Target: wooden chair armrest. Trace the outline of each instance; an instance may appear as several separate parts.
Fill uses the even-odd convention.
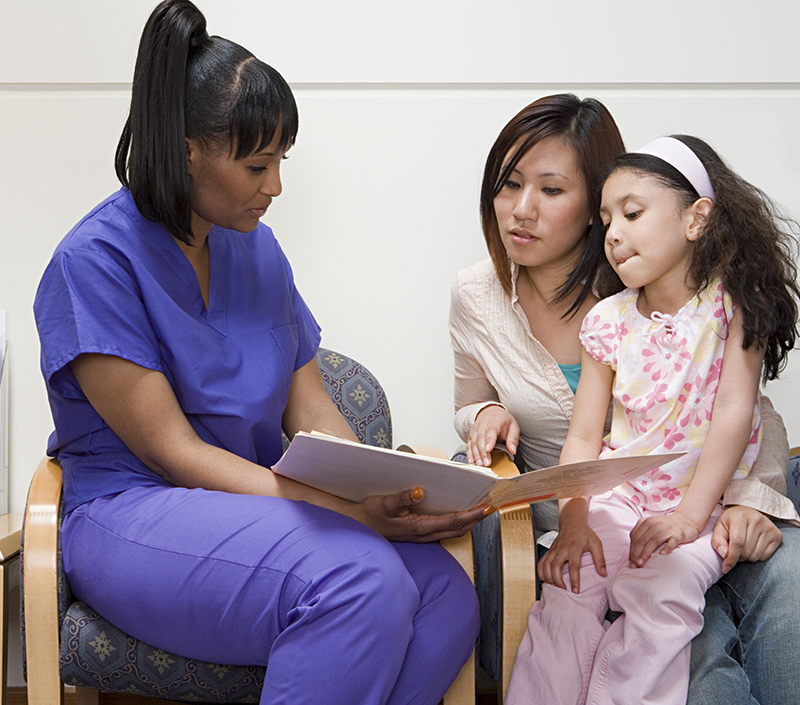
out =
[[[499,512],[502,572],[501,675],[499,701],[501,705],[507,691],[516,652],[527,627],[528,614],[534,603],[536,594],[536,558],[532,519],[529,502],[503,508]],[[500,477],[512,477],[519,474],[518,468],[504,451],[492,451],[492,470]]]
[[[515,477],[520,474],[519,469],[507,453],[501,450],[493,450],[491,453],[491,468],[494,473],[500,477],[505,478]]]
[[[63,687],[59,675],[59,638],[57,570],[58,512],[61,499],[62,479],[60,463],[56,460],[45,457],[40,463],[31,482],[25,512],[23,554],[26,650],[29,705],[53,705],[57,702],[63,702]]]
[[[506,694],[517,649],[526,630],[529,613],[536,599],[536,559],[532,520],[529,506],[518,506],[504,509],[500,513],[500,534],[502,561],[502,622],[501,641],[502,645],[501,664],[502,673],[501,682],[500,705]]]

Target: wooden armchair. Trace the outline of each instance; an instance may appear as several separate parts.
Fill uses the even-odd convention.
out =
[[[495,516],[489,517],[473,530],[475,556],[480,565],[476,567],[476,587],[481,605],[482,632],[479,642],[482,665],[492,679],[497,682],[498,705],[502,705],[508,686],[517,649],[525,632],[529,612],[536,598],[536,553],[530,504],[526,504],[501,508]],[[519,474],[519,469],[503,451],[492,451],[492,470],[501,477],[511,477]]]
[[[205,663],[170,654],[138,641],[119,630],[83,603],[74,600],[64,575],[59,542],[62,485],[61,468],[57,460],[43,458],[31,481],[24,521],[22,557],[22,598],[23,658],[28,684],[28,704],[33,705],[55,705],[63,702],[63,683],[76,685],[78,705],[98,704],[100,690],[132,693],[173,700],[214,703],[258,702],[266,668],[254,666],[230,666]],[[391,417],[383,390],[368,370],[350,358],[328,350],[319,350],[317,358],[327,390],[362,442],[385,447],[392,445]],[[471,660],[465,667],[445,697],[445,705],[475,705],[474,666]],[[472,575],[471,541],[469,535],[450,544],[466,571]]]
[[[498,705],[502,705],[508,686],[516,652],[527,627],[528,615],[536,598],[536,554],[532,518],[529,503],[500,509],[499,516],[502,574],[502,589],[500,630],[502,642],[501,649],[501,675],[498,685]],[[498,476],[507,477],[519,474],[518,468],[504,452],[492,453],[492,468]]]

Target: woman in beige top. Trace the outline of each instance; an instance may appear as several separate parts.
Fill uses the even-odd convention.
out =
[[[490,451],[501,440],[529,471],[556,464],[569,424],[581,357],[578,332],[584,316],[605,291],[593,292],[595,273],[604,261],[602,224],[598,216],[598,187],[607,164],[625,148],[616,125],[608,110],[596,100],[557,95],[540,99],[523,109],[501,132],[487,158],[481,194],[482,227],[491,258],[459,273],[452,291],[450,329],[455,361],[455,426],[466,445],[467,461],[488,465]],[[784,493],[789,444],[780,418],[766,399],[764,405],[764,441],[760,457],[747,479],[732,481],[723,498],[727,507],[716,525],[714,545],[724,558],[724,577],[707,594],[706,627],[693,643],[690,703],[782,703],[800,690],[790,647],[800,639],[800,596],[786,588],[800,581],[800,529],[787,523],[800,519]],[[557,510],[535,505],[537,528],[557,529]],[[561,534],[560,550],[582,551]],[[754,628],[769,622],[768,631]]]

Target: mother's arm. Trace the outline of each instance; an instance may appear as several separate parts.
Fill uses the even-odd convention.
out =
[[[754,562],[766,560],[771,557],[782,541],[782,534],[769,517],[757,510],[743,505],[735,505],[726,508],[716,522],[712,538],[712,546],[723,558],[722,573],[728,573],[740,560]]]
[[[491,451],[495,446],[498,438],[503,439],[511,453],[516,453],[520,431],[517,422],[500,402],[496,391],[475,356],[454,336],[451,327],[451,339],[454,356],[454,400],[456,413],[455,420],[456,431],[466,444],[468,462],[489,466],[491,462]]]
[[[265,495],[309,502],[349,516],[376,530],[390,540],[425,542],[461,535],[472,528],[483,516],[483,508],[435,517],[412,514],[410,510],[423,499],[421,492],[412,488],[398,496],[371,497],[360,503],[352,503],[275,474],[268,469],[203,441],[195,432],[182,410],[166,377],[160,372],[148,369],[118,357],[99,354],[82,354],[70,364],[85,396],[107,424],[146,466],[176,486],[195,487],[241,494]],[[330,401],[319,376],[316,360],[312,360],[293,375],[283,422],[289,436],[302,429],[323,428],[352,438],[352,431]]]
[[[474,337],[479,335],[473,328],[473,323],[466,311],[470,311],[456,283],[452,288],[449,326],[451,342],[454,355],[454,378],[455,430],[466,444],[467,462],[487,466],[491,466],[491,452],[499,438],[504,441],[510,453],[516,454],[520,433],[519,424],[499,400],[498,393],[490,381],[475,354]]]

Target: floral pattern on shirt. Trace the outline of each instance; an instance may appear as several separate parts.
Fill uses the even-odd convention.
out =
[[[716,279],[672,316],[656,312],[648,319],[637,308],[638,290],[629,289],[598,303],[583,320],[581,341],[591,356],[614,369],[612,426],[604,441],[601,457],[624,456],[676,451],[686,451],[685,456],[617,488],[639,506],[662,510],[677,505],[691,480],[709,429],[714,401],[720,378],[728,326],[736,306]],[[745,477],[759,452],[761,433],[759,403],[754,408],[751,439],[734,477]]]

